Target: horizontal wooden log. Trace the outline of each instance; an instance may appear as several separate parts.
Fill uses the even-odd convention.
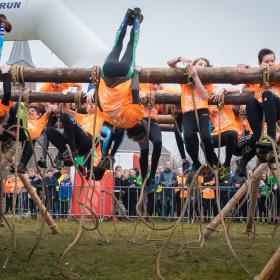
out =
[[[25,82],[56,82],[60,83],[65,82],[69,82],[88,83],[90,80],[91,72],[91,68],[25,68],[23,72]],[[262,74],[259,68],[250,68],[245,70],[244,73],[239,73],[235,67],[222,67],[216,68],[212,67],[210,68],[198,69],[197,71],[200,78],[203,83],[228,83],[232,84],[253,83],[260,83],[263,81]],[[184,75],[185,69],[157,68],[143,68],[140,74],[140,82],[147,83],[186,83],[186,76]],[[270,82],[280,82],[280,68],[270,69]]]
[[[158,120],[157,120],[159,124],[174,124],[174,117],[171,115],[158,115]]]
[[[166,132],[174,132],[174,125],[170,124],[160,124],[159,126],[161,130],[161,131]]]
[[[61,94],[63,93],[57,92],[42,93],[40,92],[32,92],[30,95],[30,103],[43,103],[47,102],[62,103],[75,103],[75,93],[69,93],[66,95]],[[180,104],[180,93],[162,93],[158,94],[155,94],[155,104]],[[225,104],[238,105],[245,104],[248,99],[252,98],[252,93],[236,93],[234,94],[227,94],[225,97]],[[11,100],[14,101],[18,101],[19,97],[19,93],[20,92],[16,91],[12,93]],[[82,103],[86,102],[86,98],[85,93],[82,98]],[[211,100],[209,100],[209,105],[215,105],[215,103]],[[3,95],[1,93],[0,97],[1,99]]]

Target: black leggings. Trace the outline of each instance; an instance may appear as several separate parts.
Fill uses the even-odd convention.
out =
[[[44,149],[42,151],[42,155],[45,159],[46,158],[48,147],[49,149],[49,140],[46,134],[46,129],[49,127],[54,127],[56,123],[58,118],[56,117],[58,116],[52,115],[51,115],[48,120],[48,122],[45,129],[44,129],[41,140],[41,144],[43,145]]]
[[[112,50],[108,56],[102,68],[102,73],[103,77],[110,78],[123,77],[127,76],[131,77],[135,66],[135,52],[138,41],[140,28],[140,23],[138,17],[134,17],[134,21],[133,26],[131,30],[130,37],[126,50],[121,60],[119,60],[123,45],[123,41],[126,33],[129,17],[125,16],[117,32],[117,36],[116,37],[114,46]]]
[[[280,99],[271,92],[266,90],[262,95],[263,104],[260,104],[257,99],[251,99],[247,101],[246,106],[246,111],[248,120],[250,125],[252,129],[256,140],[258,141],[260,138],[262,129],[262,125],[263,113],[265,114],[265,118],[267,125],[267,133],[271,138],[276,139],[276,122],[280,117]]]
[[[224,166],[229,167],[231,162],[232,157],[234,153],[235,147],[237,143],[237,138],[238,134],[236,131],[232,130],[228,131],[226,131],[222,133],[221,134],[221,147],[226,147],[226,156],[224,164]],[[217,135],[213,136],[212,135],[213,140],[213,144],[214,148],[218,148],[219,140],[219,136]]]
[[[2,74],[3,88],[4,93],[1,103],[6,106],[10,105],[9,104],[10,99],[11,95],[11,85],[10,74],[8,73],[4,73],[6,74]]]
[[[192,160],[196,168],[200,168],[201,164],[199,160],[199,139],[197,134],[198,130],[194,111],[190,111],[183,114],[183,125],[184,137],[186,149]],[[215,155],[213,146],[211,133],[213,128],[211,121],[210,121],[208,109],[197,109],[198,115],[201,134],[201,140],[204,145],[206,157],[210,165],[213,166],[214,164],[217,165],[217,158]]]
[[[48,127],[46,130],[46,134],[51,143],[58,149],[60,153],[66,152],[66,143],[70,146],[71,151],[77,151],[80,156],[85,155],[90,152],[92,145],[92,137],[85,132],[77,123],[74,119],[67,114],[61,114],[61,121],[63,125],[64,130],[63,134],[54,127]]]
[[[153,150],[151,164],[150,178],[155,178],[156,171],[161,153],[162,145],[162,136],[160,128],[156,120],[151,119],[150,121],[150,125],[149,138],[148,138],[143,142],[139,143],[140,149],[140,164],[142,179],[144,180],[147,174],[148,170],[149,145],[149,139],[153,144]]]
[[[178,114],[177,113],[174,117],[174,129],[175,137],[178,149],[182,160],[186,159],[186,155],[184,145],[184,140],[183,142],[181,131],[182,133],[182,113]]]

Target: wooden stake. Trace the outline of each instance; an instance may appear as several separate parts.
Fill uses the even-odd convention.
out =
[[[280,246],[270,259],[265,266],[258,277],[254,278],[256,279],[259,280],[279,280],[280,278]]]
[[[18,174],[19,177],[27,191],[30,195],[32,199],[38,208],[41,214],[50,228],[53,234],[58,234],[61,232],[60,231],[57,225],[48,211],[47,211],[45,206],[30,183],[25,174]]]
[[[209,223],[203,233],[204,234],[204,238],[208,238],[217,228],[221,223],[222,221],[221,217],[222,218],[224,219],[228,214],[242,199],[245,196],[248,189],[249,180],[247,180],[240,188],[235,194],[228,202],[221,211],[214,219],[214,220]],[[268,165],[267,163],[263,163],[255,170],[250,179],[253,180],[251,179],[259,178],[263,172],[267,169]]]

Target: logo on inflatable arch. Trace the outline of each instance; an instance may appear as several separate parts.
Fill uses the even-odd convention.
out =
[[[21,7],[21,2],[19,1],[12,1],[8,2],[4,2],[6,3],[0,2],[0,10],[11,9],[16,9]]]

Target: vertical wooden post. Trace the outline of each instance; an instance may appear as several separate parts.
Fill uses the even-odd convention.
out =
[[[41,214],[50,228],[53,234],[57,234],[61,232],[60,231],[57,225],[48,211],[47,211],[45,206],[30,183],[25,174],[18,174],[19,177],[27,191],[30,195],[32,199],[38,208]]]

